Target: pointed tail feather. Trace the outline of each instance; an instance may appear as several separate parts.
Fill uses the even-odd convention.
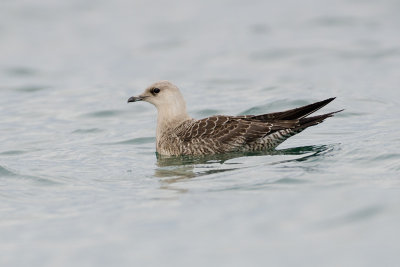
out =
[[[261,115],[249,116],[249,119],[254,120],[258,120],[267,122],[273,120],[290,120],[301,119],[320,109],[335,99],[335,97],[333,97],[328,99],[311,104],[297,108],[281,112],[278,112],[266,114]]]
[[[300,125],[294,128],[294,130],[299,130],[301,131],[308,127],[316,125],[324,121],[326,118],[331,117],[335,114],[340,112],[344,110],[343,109],[338,111],[328,113],[321,115],[309,117],[302,118],[298,121]]]

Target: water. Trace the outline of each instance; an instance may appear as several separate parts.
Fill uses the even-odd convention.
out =
[[[0,6],[0,266],[213,266],[393,266],[398,265],[400,205],[400,108],[400,39],[399,2],[394,0],[284,1],[155,1],[48,1],[20,1],[2,0]],[[161,79],[171,80],[180,87],[187,101],[190,114],[197,118],[217,114],[241,114],[279,111],[331,97],[338,97],[323,111],[346,110],[335,117],[292,138],[270,153],[236,154],[199,158],[156,159],[154,144],[156,113],[154,108],[146,103],[125,104],[128,98],[141,92],[148,84]]]

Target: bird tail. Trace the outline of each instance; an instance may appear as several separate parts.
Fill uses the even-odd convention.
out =
[[[340,112],[344,110],[343,109],[337,111],[328,113],[321,115],[314,116],[310,117],[304,117],[299,119],[299,124],[292,130],[297,131],[301,131],[311,126],[313,126],[323,122],[326,118],[331,117],[335,114]]]
[[[282,112],[278,112],[260,115],[253,116],[249,116],[249,119],[256,120],[258,120],[266,122],[273,120],[293,120],[300,119],[304,118],[320,109],[335,99],[335,97],[333,97],[322,101],[316,102],[315,103],[296,108],[288,110]],[[325,115],[320,115],[323,116]]]
[[[338,111],[327,113],[326,114],[309,117],[305,117],[292,121],[295,125],[294,127],[285,129],[281,129],[273,131],[271,132],[279,132],[279,138],[273,137],[270,141],[273,145],[275,147],[286,140],[290,137],[295,135],[301,132],[305,129],[309,127],[314,126],[323,122],[326,118],[331,117],[335,114],[344,110],[338,110]],[[274,136],[270,132],[268,136]]]

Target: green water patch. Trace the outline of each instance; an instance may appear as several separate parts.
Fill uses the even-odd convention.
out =
[[[4,167],[3,168],[0,164],[0,177],[3,176],[16,176],[17,174],[9,170]]]
[[[13,179],[17,179],[28,180],[36,183],[40,183],[42,185],[51,185],[58,184],[60,183],[53,180],[40,177],[36,176],[28,175],[22,175],[8,169],[0,165],[0,177],[8,177]]]
[[[288,100],[284,99],[282,100],[276,101],[269,103],[266,105],[267,109],[273,111],[271,112],[275,112],[284,111],[284,110],[296,108],[307,105],[312,103],[318,101],[319,100],[314,100],[315,101],[296,99],[298,100]],[[318,99],[321,100],[323,99]]]
[[[308,181],[301,179],[287,178],[283,178],[281,179],[280,179],[274,182],[274,184],[301,184],[308,183]]]
[[[263,88],[262,87],[262,91],[272,91],[277,90],[280,88],[277,86],[268,86]]]
[[[313,101],[297,100],[290,101],[286,100],[282,100],[278,101],[274,101],[274,102],[263,105],[254,106],[250,108],[239,113],[239,115],[255,115],[268,113],[273,112],[278,112],[302,106],[313,103],[311,102]]]
[[[37,74],[37,70],[36,72],[34,69],[26,67],[21,67],[23,66],[19,67],[7,68],[5,71],[5,73],[9,75],[22,77],[27,76],[32,76],[36,74]]]
[[[121,111],[122,110],[102,110],[100,111],[99,111],[88,113],[83,116],[88,117],[94,117],[98,118],[111,117],[117,116],[125,112]]]
[[[21,86],[14,89],[21,92],[23,92],[28,93],[40,91],[45,90],[51,87],[47,86],[35,85],[27,85],[25,86]]]
[[[74,134],[79,134],[94,133],[102,132],[104,130],[97,128],[90,128],[88,129],[77,129],[72,132]]]
[[[256,115],[261,114],[266,112],[266,107],[264,106],[256,106],[252,107],[246,110],[239,113],[238,115]]]
[[[321,222],[316,225],[322,228],[329,228],[341,226],[352,223],[363,222],[373,219],[381,215],[385,210],[386,209],[382,206],[376,205],[373,205],[362,208],[360,208],[351,212],[349,212],[340,216],[334,217],[327,220],[325,220]]]
[[[27,153],[26,151],[18,150],[10,150],[8,151],[0,152],[0,155],[9,156],[21,155],[22,154]]]
[[[140,138],[136,138],[125,140],[115,142],[105,143],[100,144],[102,145],[133,145],[144,144],[153,143],[155,142],[155,138],[153,137],[138,137]]]
[[[204,117],[216,115],[220,113],[220,111],[215,109],[203,109],[201,110],[196,112],[196,116],[200,117]]]

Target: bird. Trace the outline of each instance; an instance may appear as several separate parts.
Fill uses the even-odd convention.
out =
[[[148,102],[156,107],[157,111],[156,144],[156,151],[159,155],[172,156],[182,156],[186,155],[195,156],[210,155],[235,152],[252,152],[272,150],[288,138],[301,132],[307,128],[318,124],[342,110],[314,116],[309,116],[335,99],[335,97],[300,107],[284,111],[258,115],[241,115],[237,116],[217,115],[201,119],[194,119],[188,115],[184,98],[177,86],[165,79],[154,83],[145,89],[143,93],[137,96],[133,96],[128,99],[128,103],[142,101]]]

